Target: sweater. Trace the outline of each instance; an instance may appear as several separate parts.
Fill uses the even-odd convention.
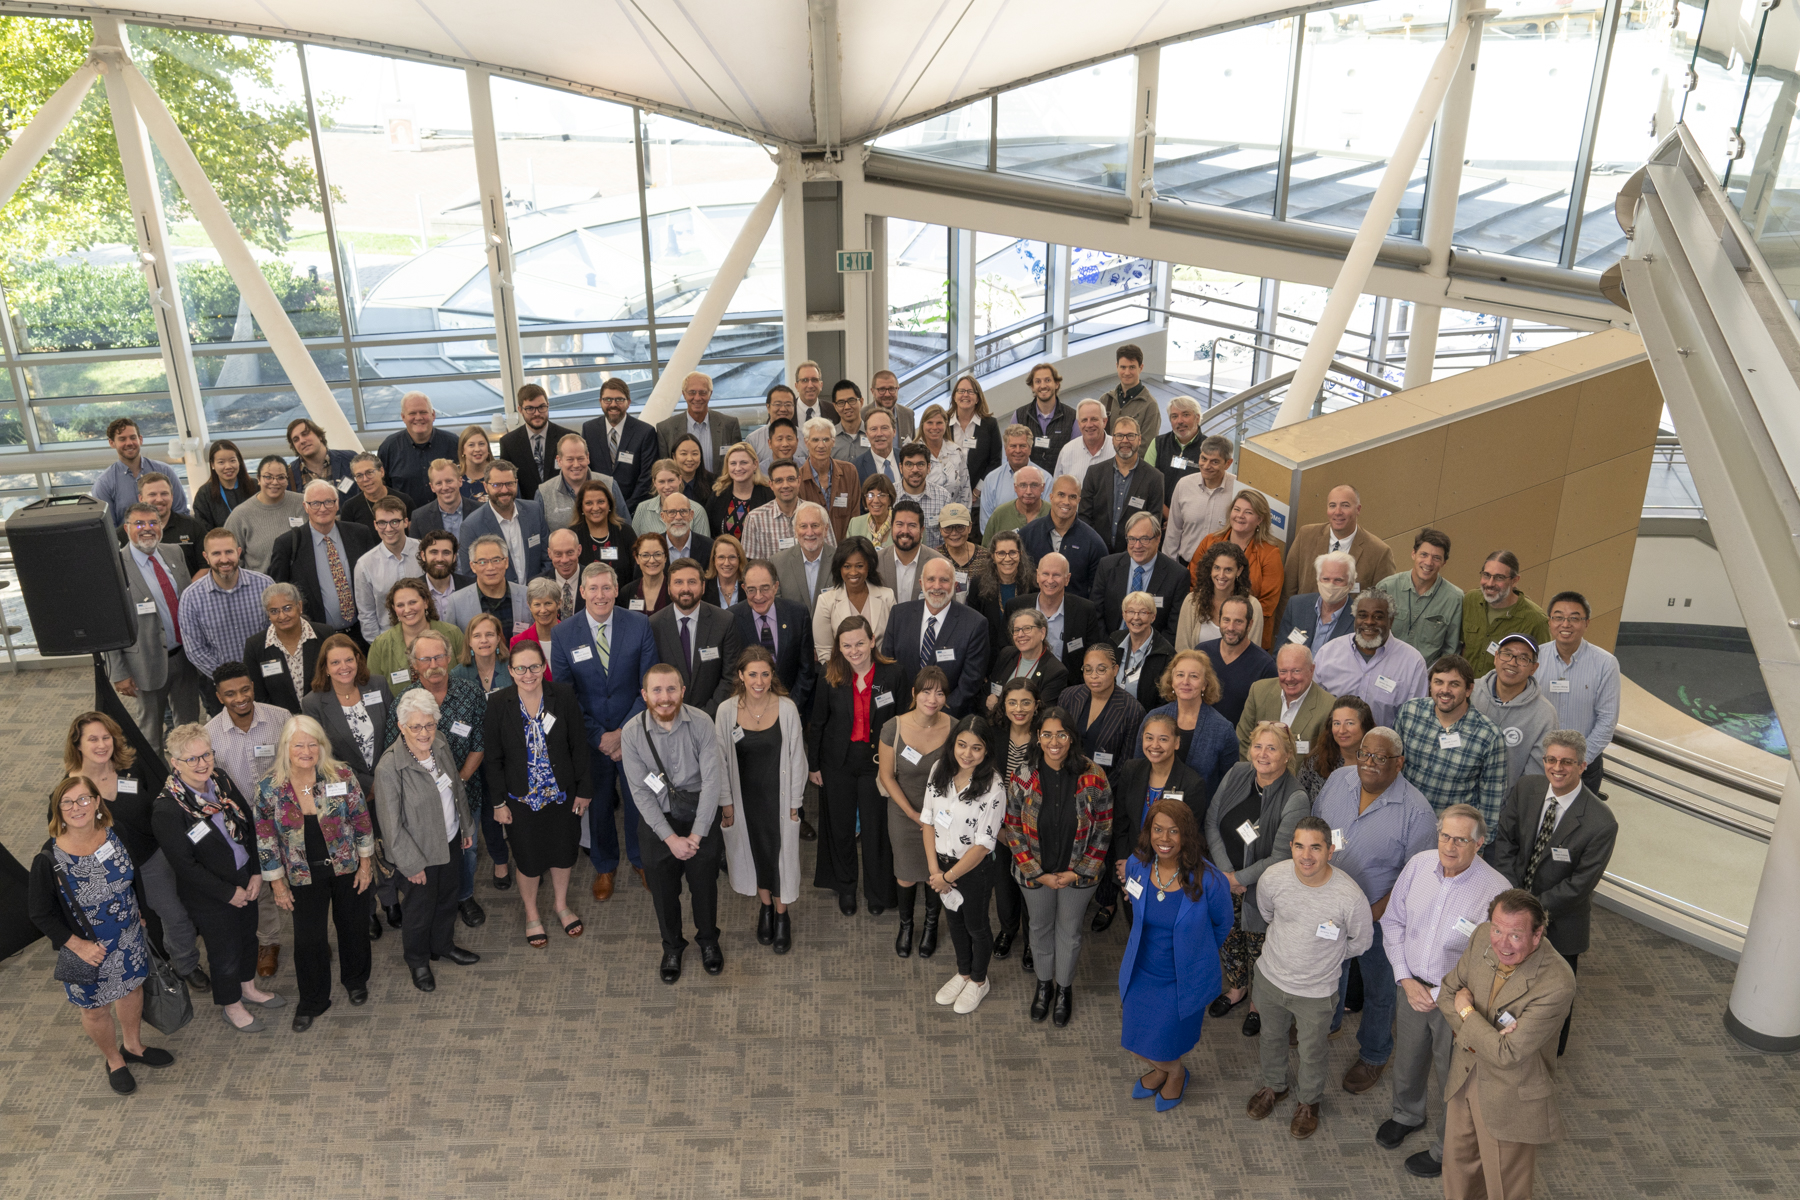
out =
[[[1346,872],[1334,868],[1324,884],[1314,887],[1300,881],[1291,860],[1265,870],[1257,886],[1256,907],[1269,924],[1258,967],[1271,984],[1294,996],[1322,998],[1336,994],[1342,963],[1369,950],[1373,940],[1373,923],[1369,900]],[[1320,930],[1329,921],[1338,936],[1321,935]]]
[[[301,497],[293,492],[286,492],[280,501],[273,505],[264,504],[259,497],[254,497],[234,509],[226,521],[225,528],[236,534],[245,547],[242,566],[267,574],[275,541],[297,526],[289,518],[298,518],[303,525],[305,510]]]

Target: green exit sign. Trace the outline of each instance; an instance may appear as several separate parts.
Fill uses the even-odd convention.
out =
[[[837,272],[842,273],[865,273],[874,271],[874,256],[872,251],[864,250],[845,251],[841,250],[836,253]]]

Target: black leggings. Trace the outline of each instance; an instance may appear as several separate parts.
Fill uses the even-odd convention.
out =
[[[988,909],[993,873],[986,862],[977,864],[975,869],[953,881],[953,885],[962,897],[962,904],[954,910],[944,906],[944,916],[955,951],[958,973],[978,984],[986,981],[993,945],[993,933],[989,922]],[[939,869],[946,871],[959,860],[939,854]]]
[[[891,847],[887,825],[887,800],[877,791],[877,770],[872,746],[867,743],[850,743],[842,766],[823,768],[820,810],[816,820],[820,848],[815,873],[815,886],[854,895],[858,879],[857,846],[861,842],[861,877],[866,903],[892,908],[897,904]]]

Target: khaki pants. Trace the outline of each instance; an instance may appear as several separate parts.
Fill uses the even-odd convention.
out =
[[[1532,1191],[1537,1145],[1529,1143],[1499,1141],[1488,1132],[1482,1113],[1476,1077],[1480,1069],[1478,1065],[1455,1095],[1448,1100],[1443,1152],[1443,1181],[1446,1200],[1529,1200]]]
[[[1291,1023],[1297,1031],[1299,1065],[1297,1103],[1320,1104],[1326,1081],[1327,1044],[1336,1000],[1336,993],[1318,998],[1293,996],[1271,983],[1262,973],[1259,965],[1254,972],[1253,1000],[1263,1022],[1259,1038],[1262,1084],[1279,1093],[1288,1089],[1288,1030]]]
[[[264,880],[257,901],[258,909],[257,940],[259,946],[279,946],[281,942],[281,911],[275,901],[272,887]]]

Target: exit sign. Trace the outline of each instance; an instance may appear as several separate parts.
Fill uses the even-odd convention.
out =
[[[855,250],[847,251],[841,250],[836,253],[837,272],[842,273],[863,273],[872,272],[874,268],[874,256],[872,251],[864,250]]]

